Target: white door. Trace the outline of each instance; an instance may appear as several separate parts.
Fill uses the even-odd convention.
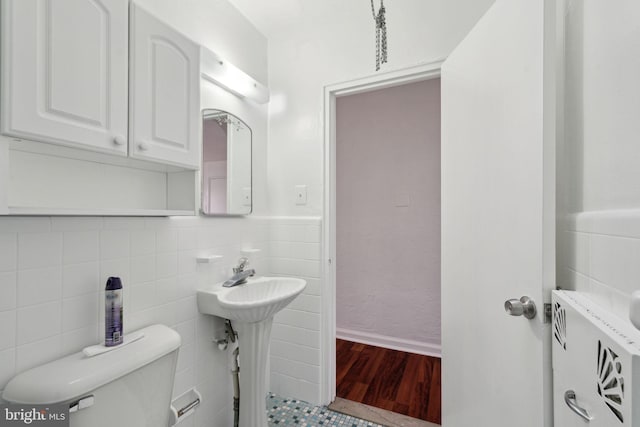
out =
[[[2,102],[1,133],[21,138],[94,149],[127,155],[128,57],[128,0],[2,0],[2,70]]]
[[[131,8],[130,80],[131,88],[130,127],[130,156],[194,169],[198,169],[200,140],[200,50],[198,45],[136,5],[132,3]]]
[[[442,65],[442,308],[443,426],[539,427],[551,425],[550,347],[549,326],[544,324],[543,303],[549,301],[555,278],[555,189],[555,78],[554,51],[555,6],[552,1],[498,0]],[[537,304],[538,314],[533,320],[506,315],[504,300],[528,296]]]

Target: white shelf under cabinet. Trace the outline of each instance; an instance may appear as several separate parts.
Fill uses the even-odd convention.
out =
[[[123,216],[142,216],[146,217],[155,216],[191,216],[195,215],[195,211],[181,210],[169,210],[133,209],[115,209],[111,210],[91,209],[58,208],[40,207],[15,207],[9,206],[8,211],[9,215],[32,216]]]
[[[0,215],[18,215],[51,216],[63,215],[78,216],[192,216],[196,214],[196,171],[177,168],[138,160],[128,159],[80,150],[24,141],[19,143],[0,138]]]

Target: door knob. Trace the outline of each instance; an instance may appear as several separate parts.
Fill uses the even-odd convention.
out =
[[[529,297],[524,296],[519,299],[513,299],[507,300],[504,304],[505,311],[509,314],[513,316],[523,316],[528,319],[533,319],[536,315],[537,312],[535,304]]]
[[[145,142],[139,141],[141,142],[138,142],[137,146],[140,151],[148,151],[149,149],[149,144]]]

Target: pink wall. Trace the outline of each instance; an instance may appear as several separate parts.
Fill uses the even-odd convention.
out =
[[[203,135],[205,139],[203,141],[203,161],[227,161],[227,126],[218,124],[218,122],[212,119],[203,121]]]
[[[201,172],[203,174],[202,189],[202,209],[207,213],[223,213],[227,212],[227,168],[226,164],[227,160],[227,125],[219,123],[213,119],[203,120],[203,166]]]
[[[440,340],[440,78],[341,98],[337,100],[337,325],[339,337],[367,337],[371,340],[426,352],[439,353]]]

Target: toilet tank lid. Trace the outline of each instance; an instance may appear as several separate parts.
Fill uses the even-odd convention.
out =
[[[18,374],[7,385],[1,398],[9,402],[27,404],[49,404],[63,402],[78,398],[104,385],[120,378],[180,348],[181,340],[179,334],[169,327],[162,325],[153,325],[140,330],[144,333],[144,337],[121,348],[92,357],[87,357],[81,352],[76,353]]]

